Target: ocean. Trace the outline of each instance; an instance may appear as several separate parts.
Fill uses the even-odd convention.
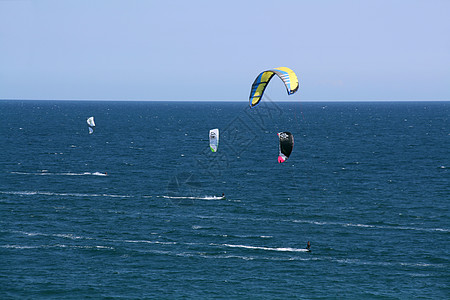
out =
[[[0,101],[0,299],[81,299],[85,298],[174,299],[450,299],[450,102],[273,102],[267,99],[251,110],[246,102],[125,102],[103,101]],[[288,131],[294,135],[294,149],[288,161],[277,164],[279,146],[277,132]],[[218,152],[209,150],[208,132],[214,127],[220,130]],[[95,117],[95,132],[89,135],[86,118]],[[311,242],[311,253],[305,250],[307,241]]]

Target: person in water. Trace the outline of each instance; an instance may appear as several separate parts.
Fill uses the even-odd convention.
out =
[[[309,252],[310,250],[310,246],[311,248],[310,241],[308,241],[307,244],[306,248]]]
[[[222,193],[222,198],[225,198],[225,195],[226,194]]]

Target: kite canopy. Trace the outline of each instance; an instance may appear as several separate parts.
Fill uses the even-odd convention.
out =
[[[94,131],[95,126],[94,117],[90,117],[87,119],[87,123],[89,127],[89,134],[92,134]]]
[[[260,101],[269,82],[275,74],[282,80],[286,87],[288,95],[294,94],[298,90],[299,86],[298,78],[294,72],[290,68],[284,67],[280,67],[265,71],[264,71],[258,75],[252,85],[251,91],[249,97],[250,107],[256,106]]]
[[[216,152],[218,148],[219,138],[219,130],[217,129],[212,129],[209,131],[209,135],[210,147],[212,152]]]
[[[294,141],[294,139],[292,133],[288,132],[280,132],[279,134],[278,132],[279,142],[279,150],[278,163],[282,163],[286,161],[289,157],[293,149]]]

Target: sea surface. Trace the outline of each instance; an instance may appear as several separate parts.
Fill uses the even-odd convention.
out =
[[[450,299],[450,102],[352,102],[330,103],[278,102],[266,100],[251,110],[245,102],[0,101],[0,299],[116,299]],[[286,163],[278,164],[278,132],[289,130],[294,136],[294,150]],[[208,132],[214,128],[220,129],[219,148],[215,154],[209,149]],[[94,115],[96,125],[94,133],[89,135],[86,119]],[[311,242],[311,253],[305,250],[307,241]]]

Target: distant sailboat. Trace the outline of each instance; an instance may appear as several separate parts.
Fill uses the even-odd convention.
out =
[[[95,126],[94,117],[90,117],[87,119],[87,123],[89,127],[89,134],[92,134],[94,131]]]

